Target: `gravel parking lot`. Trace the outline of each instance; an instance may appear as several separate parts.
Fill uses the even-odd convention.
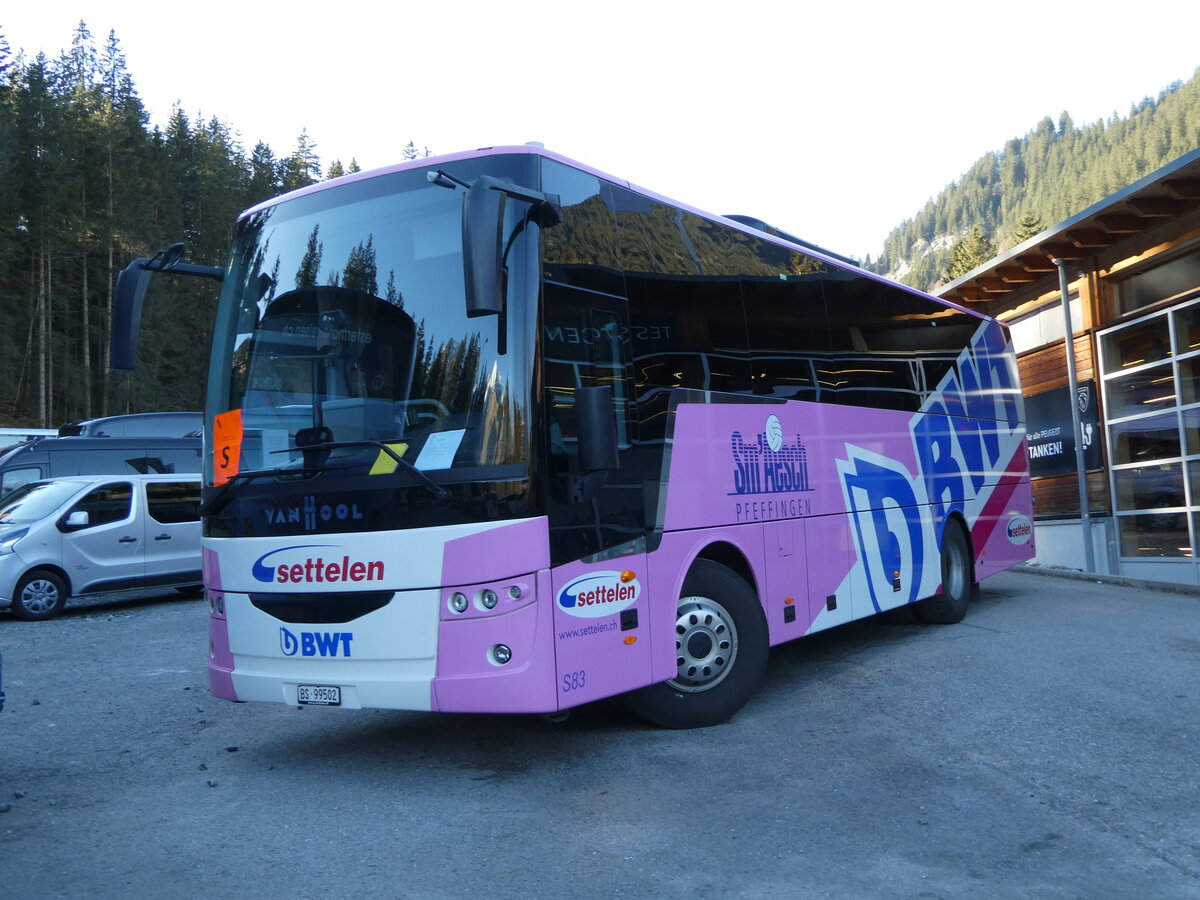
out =
[[[936,628],[871,620],[775,649],[763,690],[731,723],[703,731],[665,732],[632,720],[615,701],[584,708],[559,725],[534,717],[477,717],[228,704],[207,694],[205,605],[178,595],[72,608],[48,623],[22,623],[0,613],[0,648],[8,702],[0,717],[0,888],[5,897],[487,897],[1200,897],[1200,597],[1014,572],[989,580],[963,625]]]

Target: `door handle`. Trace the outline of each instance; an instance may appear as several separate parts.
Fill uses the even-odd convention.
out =
[[[155,537],[155,540],[158,541],[171,540],[172,536],[166,532]]]
[[[124,543],[132,543],[137,541],[137,537],[128,536],[124,536],[119,539],[119,542]]]

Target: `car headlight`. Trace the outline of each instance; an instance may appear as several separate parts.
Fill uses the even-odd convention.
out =
[[[28,528],[21,528],[14,531],[0,531],[0,554],[13,553],[15,544],[28,533]]]

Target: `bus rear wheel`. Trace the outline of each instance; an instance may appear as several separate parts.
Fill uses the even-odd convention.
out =
[[[950,519],[944,526],[941,551],[941,592],[917,602],[914,606],[914,611],[921,622],[928,624],[954,624],[962,621],[966,614],[969,601],[975,589],[975,581],[969,540],[961,523],[956,519]]]
[[[728,719],[748,701],[762,680],[768,656],[768,631],[760,603],[751,586],[729,568],[708,560],[698,560],[686,576],[678,605],[675,627],[676,677],[634,692],[629,698],[630,709],[647,721],[668,728],[697,728],[718,724]]]

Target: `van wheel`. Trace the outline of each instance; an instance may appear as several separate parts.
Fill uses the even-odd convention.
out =
[[[768,631],[762,608],[752,588],[731,569],[711,561],[698,559],[686,577],[677,609],[676,632],[676,676],[668,681],[641,689],[629,695],[628,704],[637,715],[659,726],[670,728],[694,728],[720,724],[739,710],[757,689],[765,670],[768,653]]]
[[[928,624],[954,624],[962,621],[965,616],[970,598],[974,590],[975,582],[969,541],[963,527],[957,519],[951,519],[946,524],[943,532],[941,554],[941,592],[917,602],[914,606],[914,611],[921,622]]]
[[[12,613],[16,618],[28,621],[49,619],[57,615],[64,608],[67,598],[67,590],[63,580],[52,572],[44,571],[35,571],[25,574],[18,583],[12,603]]]

